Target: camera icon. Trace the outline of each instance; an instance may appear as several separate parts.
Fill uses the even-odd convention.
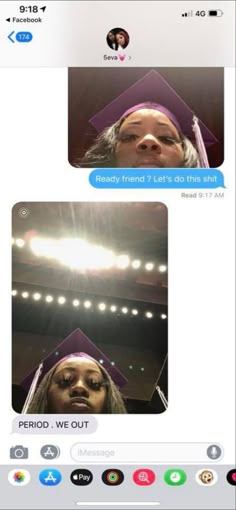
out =
[[[28,459],[29,453],[27,448],[21,445],[17,445],[15,446],[10,448],[10,459]]]

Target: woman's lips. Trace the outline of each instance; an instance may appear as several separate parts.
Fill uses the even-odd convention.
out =
[[[145,161],[137,162],[138,163],[134,166],[137,168],[160,168],[160,162],[151,160],[143,160]]]
[[[156,164],[141,164],[137,165],[137,168],[158,168],[160,167]]]
[[[72,407],[76,407],[82,409],[87,409],[89,408],[88,404],[87,404],[80,402],[72,402]]]
[[[90,406],[87,400],[83,398],[76,397],[71,399],[71,405],[72,407],[76,407],[81,409],[90,408]]]

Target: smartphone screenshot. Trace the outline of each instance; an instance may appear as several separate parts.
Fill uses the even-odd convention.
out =
[[[2,1],[0,5],[0,157],[1,179],[0,221],[1,231],[0,296],[2,334],[0,364],[1,411],[0,430],[0,510],[129,510],[234,510],[236,478],[235,459],[235,118],[235,1],[146,1],[145,0],[29,1]]]

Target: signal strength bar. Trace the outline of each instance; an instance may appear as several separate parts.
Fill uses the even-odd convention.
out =
[[[182,17],[189,17],[193,16],[193,12],[191,9],[191,11],[183,13],[182,12]]]

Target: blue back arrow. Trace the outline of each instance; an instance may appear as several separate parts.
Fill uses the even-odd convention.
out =
[[[14,31],[13,31],[8,35],[8,39],[13,43],[15,43],[15,40],[11,38],[13,37],[11,37],[14,33]]]

